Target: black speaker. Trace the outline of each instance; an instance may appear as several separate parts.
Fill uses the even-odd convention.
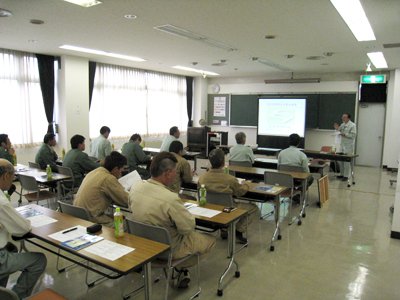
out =
[[[360,102],[376,102],[385,103],[387,98],[387,86],[386,82],[381,84],[361,84],[360,93]]]

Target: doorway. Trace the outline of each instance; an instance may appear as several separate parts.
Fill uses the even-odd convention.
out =
[[[356,143],[356,152],[359,156],[356,160],[356,165],[366,166],[381,167],[384,136],[385,116],[385,103],[360,103],[358,110],[357,132]]]

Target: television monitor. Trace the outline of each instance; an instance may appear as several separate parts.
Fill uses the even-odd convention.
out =
[[[386,102],[387,96],[387,86],[386,82],[381,84],[361,84],[360,93],[360,102]]]
[[[207,143],[207,132],[210,132],[210,127],[188,127],[187,132],[187,143],[189,147],[205,147]]]

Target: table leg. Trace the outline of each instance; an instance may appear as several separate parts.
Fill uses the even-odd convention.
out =
[[[280,233],[280,224],[279,220],[280,216],[280,207],[281,203],[280,196],[276,196],[278,197],[275,197],[275,205],[274,209],[275,225],[276,227],[273,235],[271,239],[271,242],[270,251],[274,251],[274,248],[273,243],[276,239],[276,236],[279,241],[282,237]]]
[[[233,262],[234,263],[236,264],[236,268],[235,277],[240,277],[239,265],[238,264],[235,259],[235,240],[236,224],[237,223],[233,222],[229,225],[228,230],[228,247],[230,259],[227,267],[223,274],[221,276],[219,280],[218,286],[218,290],[217,292],[218,296],[222,296],[223,294],[223,289],[221,288],[222,282],[224,278],[232,266]]]
[[[355,183],[354,166],[354,159],[355,158],[351,159],[350,164],[350,175],[348,179],[348,183],[347,187],[350,187],[352,182],[353,186]]]
[[[152,290],[151,271],[151,262],[148,262],[148,263],[144,265],[144,281],[145,295],[145,299],[148,300],[152,299]]]

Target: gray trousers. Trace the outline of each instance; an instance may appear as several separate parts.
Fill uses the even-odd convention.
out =
[[[350,162],[348,162],[338,161],[339,166],[340,170],[340,175],[345,177],[349,177],[350,173]],[[341,144],[340,147],[340,151],[343,152],[345,153],[343,154],[354,154],[354,148],[353,143],[351,144]]]
[[[30,296],[37,281],[45,269],[47,264],[47,259],[43,253],[37,253],[33,252],[23,253],[10,252],[4,248],[0,252],[0,286],[6,287],[9,275],[18,271],[22,271],[16,283],[13,287],[12,290],[22,299]]]

